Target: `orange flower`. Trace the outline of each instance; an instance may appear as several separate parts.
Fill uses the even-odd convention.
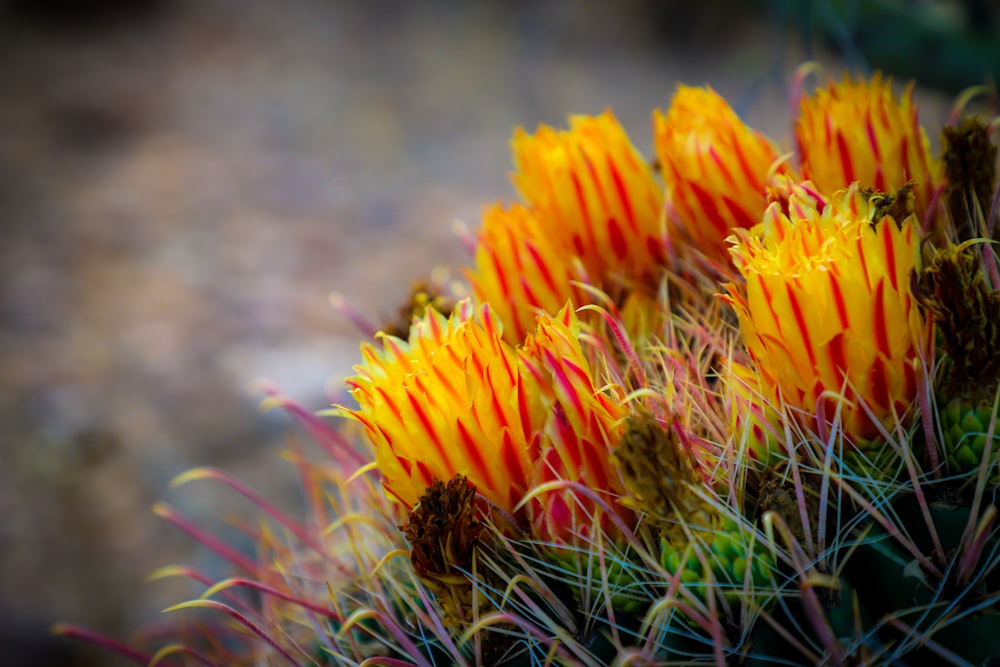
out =
[[[735,444],[738,451],[745,449],[751,456],[765,464],[771,463],[773,454],[781,452],[779,440],[781,424],[780,415],[761,393],[760,378],[754,370],[735,361],[729,361],[723,372],[723,378],[730,419],[730,430],[736,440]]]
[[[489,303],[504,324],[506,339],[515,344],[520,343],[534,327],[535,319],[539,311],[554,313],[570,299],[581,303],[587,301],[587,295],[572,281],[588,281],[581,264],[560,243],[560,239],[546,225],[538,211],[516,204],[506,208],[496,204],[485,211],[475,259],[476,269],[465,272],[477,302]]]
[[[557,480],[579,482],[600,496],[609,507],[628,523],[634,523],[634,517],[630,511],[618,505],[617,499],[625,493],[620,475],[611,462],[611,453],[620,441],[627,412],[623,405],[624,391],[618,387],[598,388],[580,342],[580,323],[568,304],[555,316],[543,315],[539,317],[537,330],[526,342],[521,354],[522,367],[534,380],[543,409],[544,421],[538,425],[542,435],[541,455],[533,478],[535,485]],[[578,536],[587,537],[598,505],[592,500],[571,490],[541,493],[528,509],[537,538],[573,543]],[[598,525],[608,533],[615,534],[613,524],[605,513]]]
[[[537,389],[519,368],[515,351],[501,339],[501,327],[488,306],[474,307],[468,300],[458,303],[449,319],[430,308],[411,328],[409,342],[384,335],[382,351],[369,344],[362,345],[363,364],[355,367],[357,375],[346,380],[360,408],[352,410],[341,407],[342,413],[362,423],[373,447],[386,492],[410,508],[435,480],[447,481],[462,473],[483,496],[510,512],[527,490],[539,454]]]
[[[764,398],[774,406],[785,404],[809,426],[816,428],[819,408],[832,420],[833,408],[820,402],[837,395],[845,396],[842,415],[844,431],[859,447],[879,437],[878,426],[867,416],[862,401],[881,424],[890,429],[909,416],[930,344],[929,328],[910,292],[910,276],[919,259],[918,238],[913,217],[899,225],[888,217],[874,224],[868,218],[868,205],[853,188],[842,198],[835,198],[820,211],[813,200],[791,195],[787,217],[776,202],[765,213],[762,238],[738,229],[731,255],[747,283],[728,287],[738,314],[744,339],[756,363]]]
[[[870,187],[883,192],[894,193],[911,180],[917,183],[916,215],[922,220],[927,211],[935,189],[943,180],[942,166],[931,158],[929,143],[925,131],[919,123],[918,110],[913,100],[913,83],[898,100],[892,93],[891,81],[876,73],[869,82],[855,81],[849,77],[839,84],[832,83],[812,96],[803,98],[795,130],[803,177],[812,180],[823,193],[829,195],[859,180],[861,187]]]
[[[751,227],[759,223],[767,205],[765,191],[771,172],[784,173],[788,169],[777,163],[780,156],[776,148],[766,137],[746,126],[723,98],[710,88],[679,86],[666,113],[655,111],[653,118],[656,149],[667,187],[668,201],[676,215],[680,233],[697,249],[712,259],[723,262],[728,260],[725,241],[733,227]]]
[[[540,312],[553,313],[569,300],[581,304],[593,302],[591,294],[573,283],[578,282],[610,292],[632,287],[635,281],[657,281],[667,256],[666,241],[662,220],[663,192],[651,169],[631,143],[610,111],[598,116],[573,116],[568,132],[541,125],[533,136],[518,127],[512,143],[517,170],[511,177],[527,204],[487,208],[479,234],[474,268],[465,272],[477,300],[493,304],[503,321],[507,340],[518,345],[533,328],[535,316]]]
[[[595,279],[617,271],[634,278],[650,272],[665,259],[664,236],[661,224],[662,193],[650,167],[633,145],[611,112],[597,116],[575,116],[570,118],[570,131],[560,131],[541,125],[533,136],[518,127],[512,142],[516,171],[511,178],[525,200],[537,210],[550,235],[558,239],[568,253],[579,258],[587,272]]]
[[[534,327],[534,318],[541,312],[553,313],[570,299],[580,305],[594,300],[577,282],[612,291],[632,287],[635,281],[658,281],[667,255],[662,219],[662,191],[651,169],[632,145],[610,111],[594,117],[578,116],[571,118],[571,130],[562,132],[542,125],[533,136],[518,127],[512,142],[516,171],[511,178],[528,204],[487,208],[479,235],[474,268],[465,272],[477,300],[493,304],[504,323],[506,340],[518,345]]]
[[[547,481],[566,480],[583,484],[613,507],[623,486],[610,463],[610,448],[617,444],[624,408],[619,404],[625,393],[617,388],[598,388],[580,342],[580,324],[570,306],[565,306],[556,317],[541,314],[537,330],[518,351],[502,340],[498,321],[489,306],[474,306],[466,299],[458,303],[449,319],[431,309],[411,327],[409,343],[384,335],[382,351],[370,344],[362,345],[363,362],[346,382],[359,405],[357,410],[340,407],[342,413],[364,424],[387,494],[410,509],[435,481],[447,481],[464,474],[480,494],[511,514],[532,488]],[[574,540],[574,531],[590,529],[585,514],[594,514],[595,503],[573,492],[564,489],[542,493],[523,505],[515,515],[529,519],[544,539]],[[622,516],[633,516],[622,508]]]

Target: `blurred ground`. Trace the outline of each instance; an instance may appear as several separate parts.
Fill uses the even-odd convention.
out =
[[[457,266],[467,260],[449,228],[456,218],[475,225],[481,204],[511,196],[507,142],[512,126],[562,122],[569,113],[596,113],[611,105],[640,148],[648,152],[651,109],[666,105],[676,82],[713,84],[750,122],[776,138],[787,138],[786,81],[804,55],[795,36],[770,18],[720,13],[713,3],[695,13],[678,2],[592,2],[432,3],[230,0],[175,0],[81,3],[0,2],[0,8],[0,448],[0,656],[35,654],[14,664],[69,664],[70,657],[43,652],[44,628],[57,619],[78,622],[122,636],[172,602],[201,591],[141,580],[152,568],[187,561],[210,570],[218,565],[148,510],[161,497],[199,518],[248,508],[230,495],[198,487],[170,492],[167,481],[191,466],[210,464],[230,471],[287,508],[297,506],[292,471],[275,455],[290,427],[279,415],[258,413],[254,378],[268,377],[312,409],[326,406],[355,359],[359,334],[327,305],[327,294],[336,289],[376,322],[393,313],[411,281],[438,264]],[[947,99],[924,97],[924,119],[941,119]]]

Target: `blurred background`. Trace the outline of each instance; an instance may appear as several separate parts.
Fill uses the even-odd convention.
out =
[[[202,592],[180,582],[143,583],[148,572],[170,563],[189,563],[218,574],[222,566],[149,510],[161,498],[223,533],[218,516],[252,509],[230,492],[203,484],[170,491],[168,481],[191,466],[214,465],[231,473],[291,512],[299,511],[293,471],[276,453],[294,428],[278,414],[258,412],[260,378],[268,378],[312,410],[328,406],[356,359],[360,334],[327,304],[330,291],[338,291],[375,323],[390,321],[412,282],[439,265],[457,267],[468,261],[450,228],[456,219],[475,227],[482,204],[513,197],[507,141],[514,125],[563,124],[568,115],[613,109],[640,149],[650,155],[650,111],[667,105],[676,83],[711,84],[752,124],[789,147],[788,81],[796,64],[816,58],[832,72],[883,67],[898,78],[921,76],[920,111],[934,141],[956,91],[1000,72],[1000,14],[993,0],[900,2],[680,2],[676,0],[434,2],[299,0],[0,0],[0,541],[0,663],[16,666],[117,664],[111,656],[48,638],[47,627],[57,620],[77,622],[123,638],[168,605]]]

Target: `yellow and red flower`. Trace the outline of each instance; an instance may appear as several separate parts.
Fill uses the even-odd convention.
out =
[[[516,170],[511,178],[525,201],[538,211],[548,233],[559,240],[568,253],[579,258],[588,273],[598,279],[605,274],[620,272],[636,278],[665,261],[664,235],[661,223],[662,189],[647,162],[631,143],[611,111],[598,116],[573,116],[567,132],[542,125],[532,136],[519,127],[515,132],[512,145]]]
[[[799,116],[795,125],[795,135],[803,177],[812,180],[823,193],[829,195],[858,181],[861,187],[894,193],[912,180],[917,183],[916,212],[921,221],[927,212],[935,189],[943,182],[943,170],[939,162],[932,158],[927,136],[919,121],[917,105],[913,102],[913,84],[897,99],[888,80],[877,73],[868,81],[856,81],[847,76],[841,83],[833,83],[802,99]]]
[[[634,523],[633,513],[617,503],[625,491],[620,475],[611,460],[611,452],[620,442],[627,410],[623,405],[624,391],[614,386],[599,388],[580,342],[580,323],[570,307],[566,306],[556,316],[540,315],[536,332],[528,338],[521,353],[522,368],[534,379],[545,420],[537,426],[543,434],[542,453],[533,478],[536,485],[561,480],[580,483],[601,498],[604,504],[629,523]],[[549,540],[572,543],[591,534],[592,518],[598,514],[598,503],[570,489],[541,493],[528,509],[536,536]],[[613,523],[605,512],[597,523],[606,533],[615,534]]]
[[[734,438],[735,451],[749,453],[753,458],[766,464],[771,463],[775,454],[781,453],[780,438],[782,425],[779,413],[766,397],[762,396],[760,377],[754,369],[730,359],[722,373],[729,416],[729,429]]]
[[[767,206],[766,189],[771,174],[786,173],[787,167],[779,162],[780,154],[772,142],[744,124],[725,100],[712,89],[679,86],[666,113],[657,110],[653,117],[656,149],[668,195],[668,204],[676,218],[673,222],[684,241],[715,261],[728,262],[725,240],[735,227],[747,228],[758,224]]]
[[[859,447],[879,437],[878,422],[889,430],[909,416],[930,347],[930,328],[910,292],[911,272],[919,263],[918,234],[912,217],[899,224],[888,217],[873,223],[869,218],[867,202],[852,188],[845,196],[834,198],[820,210],[812,199],[804,200],[793,193],[789,201],[789,215],[782,214],[779,202],[771,205],[765,215],[760,237],[739,229],[731,252],[735,263],[747,282],[729,286],[729,294],[739,316],[743,337],[756,364],[764,399],[774,406],[785,405],[810,427],[817,428],[816,418],[834,419],[834,407],[821,402],[837,396],[844,396],[841,418],[845,434]]]
[[[667,256],[666,237],[662,220],[662,189],[650,167],[629,141],[623,129],[609,111],[600,116],[573,116],[568,132],[542,125],[533,136],[518,128],[512,142],[516,172],[511,177],[527,204],[487,208],[478,237],[475,266],[465,274],[478,301],[491,303],[504,322],[506,340],[519,345],[533,328],[538,312],[554,313],[569,300],[580,305],[594,300],[577,282],[605,290],[632,286],[636,281],[656,283]]]
[[[362,345],[363,362],[347,383],[360,407],[341,411],[364,425],[386,493],[410,509],[432,484],[463,474],[481,495],[508,512],[532,521],[539,537],[569,541],[590,530],[586,515],[594,515],[597,504],[567,488],[541,493],[526,504],[521,502],[531,489],[546,482],[561,480],[581,483],[617,510],[616,499],[622,489],[620,478],[610,463],[610,449],[617,444],[625,411],[621,404],[625,392],[613,387],[598,386],[580,342],[580,323],[568,304],[556,316],[540,315],[536,332],[517,351],[502,339],[499,323],[489,306],[476,306],[464,299],[448,319],[431,308],[413,324],[408,342],[385,335],[381,351],[371,344]],[[621,516],[632,517],[630,511],[621,508]]]
[[[580,303],[585,302],[587,297],[574,281],[588,281],[582,265],[560,242],[559,236],[548,227],[538,211],[518,204],[507,207],[495,205],[485,209],[475,259],[476,271],[466,271],[475,299],[481,303],[489,303],[504,324],[506,339],[515,344],[522,342],[527,334],[533,330],[538,312],[556,312],[569,300]]]
[[[487,305],[475,307],[467,300],[458,303],[449,319],[432,309],[412,325],[408,342],[385,335],[381,350],[370,344],[362,345],[363,364],[355,367],[357,374],[346,381],[360,407],[342,412],[364,424],[387,494],[410,508],[436,480],[448,481],[461,473],[483,496],[510,512],[528,489],[540,446],[537,429],[539,405],[533,379],[522,375],[514,349],[502,340],[500,323]]]

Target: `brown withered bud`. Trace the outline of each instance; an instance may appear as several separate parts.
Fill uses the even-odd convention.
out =
[[[408,339],[411,324],[414,319],[423,318],[428,308],[432,308],[446,317],[450,315],[454,306],[454,300],[442,293],[441,288],[430,281],[418,280],[412,284],[409,296],[405,302],[398,309],[396,318],[381,329],[385,333],[403,339]]]
[[[928,249],[929,259],[922,270],[914,274],[912,288],[914,295],[922,307],[932,314],[942,339],[944,350],[952,362],[948,383],[949,392],[969,395],[978,391],[992,393],[1000,376],[1000,292],[993,290],[986,282],[975,245],[969,246],[951,246],[942,250]]]
[[[429,488],[410,512],[406,523],[402,528],[411,547],[411,561],[417,574],[433,590],[442,585],[461,585],[469,583],[468,576],[464,573],[471,571],[473,554],[484,528],[483,523],[476,518],[475,490],[461,474],[446,483],[437,481]]]
[[[473,623],[477,614],[483,614],[491,609],[487,597],[474,589],[482,583],[491,588],[502,587],[507,582],[499,580],[499,574],[486,568],[478,569],[476,559],[487,533],[486,523],[478,518],[475,489],[462,474],[445,483],[437,480],[420,498],[408,515],[406,524],[401,527],[411,547],[410,560],[416,574],[435,596],[442,612],[442,621],[454,636],[459,635]],[[499,624],[496,632],[485,632],[477,638],[477,652],[484,663],[503,664],[503,658],[512,652],[511,635],[502,631],[505,625]]]
[[[793,482],[786,463],[780,463],[764,470],[761,475],[760,485],[755,504],[756,511],[760,516],[769,511],[778,515],[785,523],[798,543],[805,544],[809,537],[818,535],[818,518],[820,514],[822,483],[821,475],[800,470],[799,482]],[[800,502],[805,502],[806,511],[805,515],[809,525],[809,532],[806,531]]]
[[[614,449],[613,460],[620,471],[635,508],[646,513],[663,531],[679,525],[678,519],[701,525],[710,525],[710,519],[698,513],[710,512],[702,499],[692,492],[692,488],[700,482],[691,457],[669,428],[665,428],[650,414],[627,416],[621,443]]]
[[[870,219],[873,225],[878,223],[886,216],[891,216],[898,226],[902,226],[905,220],[915,213],[916,196],[914,191],[915,183],[911,181],[902,186],[895,194],[886,193],[870,188],[864,188],[861,192],[862,197],[873,207],[870,211]]]
[[[942,131],[943,160],[947,179],[946,204],[958,243],[985,236],[986,224],[996,186],[997,148],[990,140],[987,126],[979,117],[965,117],[958,127],[945,126]]]

